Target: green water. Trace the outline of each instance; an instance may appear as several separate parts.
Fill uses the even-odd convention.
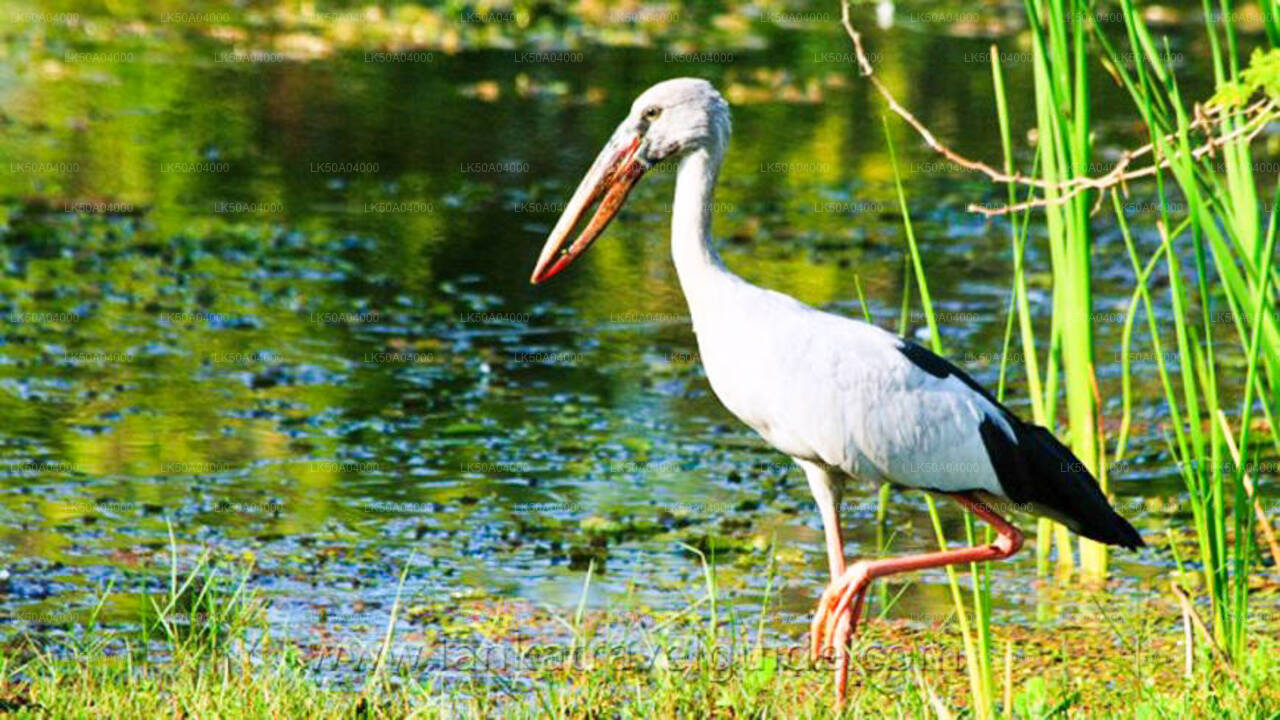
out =
[[[875,322],[896,328],[903,294],[902,238],[878,99],[856,76],[845,38],[831,24],[757,25],[758,44],[700,62],[662,47],[580,47],[560,62],[528,62],[513,49],[436,51],[387,63],[349,48],[307,60],[228,58],[228,44],[187,26],[131,33],[117,17],[65,28],[58,19],[22,20],[12,11],[0,69],[0,194],[7,216],[0,259],[0,551],[10,577],[0,585],[0,632],[47,631],[81,619],[109,578],[117,583],[104,617],[119,622],[164,574],[170,525],[184,559],[210,546],[223,556],[255,558],[252,586],[271,601],[269,621],[287,635],[371,638],[384,626],[400,569],[413,557],[404,594],[419,604],[496,596],[571,613],[591,561],[600,566],[589,596],[591,607],[680,609],[702,595],[701,566],[684,544],[717,549],[724,602],[753,619],[765,585],[769,543],[777,541],[780,595],[775,631],[798,637],[826,578],[821,529],[801,474],[721,408],[706,385],[666,245],[672,172],[651,172],[611,230],[574,269],[543,288],[526,284],[543,238],[593,155],[641,89],[666,77],[695,74],[713,80],[733,101],[734,136],[717,198],[716,229],[727,264],[748,279],[856,317],[859,279]],[[986,385],[996,386],[1011,272],[1008,227],[964,212],[966,203],[1002,200],[1005,193],[942,163],[900,122],[891,123],[948,353]],[[959,152],[999,162],[987,50],[993,40],[1007,53],[1008,82],[1022,162],[1031,160],[1024,132],[1034,121],[1023,33],[1000,11],[978,16],[994,30],[911,19],[937,6],[904,4],[892,29],[868,33],[875,60],[896,95]],[[1149,535],[1189,523],[1177,472],[1163,451],[1153,357],[1136,350],[1136,453],[1112,474],[1119,507]],[[1119,335],[1131,277],[1118,233],[1101,217],[1096,262],[1099,373],[1108,432],[1119,423]],[[1099,162],[1138,140],[1122,93],[1099,68],[1095,79]],[[934,546],[921,497],[895,493],[884,532],[897,552]],[[1030,617],[1038,596],[1031,553],[994,570],[1000,613]],[[941,572],[915,578],[889,615],[927,623],[949,612]],[[876,554],[875,487],[851,486],[844,514],[850,554]],[[1204,42],[1195,26],[1169,27],[1189,97],[1208,94]],[[1173,564],[1167,549],[1115,557],[1115,592],[1138,593]],[[1037,325],[1048,330],[1047,251],[1035,226],[1029,251]],[[1008,403],[1026,412],[1023,370],[1014,353]],[[1144,248],[1152,248],[1151,215],[1135,196],[1134,224]],[[957,538],[960,515],[948,508],[945,526]],[[923,333],[924,316],[910,313],[908,333]]]

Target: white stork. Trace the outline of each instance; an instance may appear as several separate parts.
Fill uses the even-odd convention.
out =
[[[870,580],[893,573],[1011,557],[1022,546],[1024,536],[995,509],[1015,509],[1058,520],[1086,538],[1134,549],[1144,545],[1139,533],[1113,509],[1086,467],[1046,429],[1020,420],[959,368],[924,348],[869,324],[814,309],[788,296],[747,283],[726,268],[711,242],[713,194],[730,135],[729,108],[722,96],[705,80],[684,78],[661,82],[641,94],[584,177],[546,242],[530,280],[536,285],[554,276],[579,257],[604,230],[645,170],[670,157],[679,161],[671,231],[672,256],[688,304],[705,373],[717,397],[736,416],[803,469],[823,520],[831,579],[812,622],[811,653],[836,656],[836,707],[842,706],[846,692],[849,646]],[[992,526],[999,536],[989,545],[846,564],[838,507],[846,478],[880,481],[949,496]],[[596,202],[600,205],[582,233],[570,244],[570,236]]]

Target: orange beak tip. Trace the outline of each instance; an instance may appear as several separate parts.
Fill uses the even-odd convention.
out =
[[[621,149],[612,141],[599,156],[567,205],[546,243],[530,278],[531,285],[539,285],[557,275],[586,251],[620,209],[631,189],[647,167],[637,162],[635,156],[642,138],[636,136]],[[577,239],[570,242],[571,233],[598,199],[599,203],[594,215]]]

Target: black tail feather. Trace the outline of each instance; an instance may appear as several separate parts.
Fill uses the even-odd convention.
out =
[[[1005,416],[1015,433],[1015,441],[1010,441],[1007,434],[989,418],[982,423],[981,435],[1005,494],[1012,502],[1029,504],[1032,512],[1048,516],[1063,523],[1078,534],[1099,542],[1135,550],[1145,545],[1141,536],[1131,524],[1114,510],[1096,480],[1082,462],[1045,428]]]

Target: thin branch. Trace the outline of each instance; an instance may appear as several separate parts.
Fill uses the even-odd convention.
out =
[[[1232,665],[1226,653],[1221,646],[1217,643],[1208,627],[1195,609],[1189,595],[1177,582],[1172,582],[1171,588],[1177,599],[1186,618],[1190,620],[1192,625],[1204,640],[1220,666],[1238,685],[1242,685],[1241,680]]]
[[[1170,166],[1172,158],[1166,155],[1158,163],[1133,170],[1124,172],[1123,168],[1127,158],[1108,174],[1095,178],[1075,178],[1075,187],[1070,187],[1073,183],[1069,181],[1054,187],[1069,189],[1055,197],[1042,197],[1016,204],[988,207],[973,203],[967,205],[967,210],[989,217],[1003,215],[1031,208],[1061,204],[1087,190],[1094,189],[1102,191],[1131,180],[1154,175],[1159,170]],[[1196,160],[1212,154],[1217,148],[1243,136],[1247,144],[1269,125],[1272,118],[1264,113],[1251,118],[1248,123],[1221,137],[1213,136],[1203,145],[1192,150],[1191,155]],[[1272,104],[1267,101],[1262,109],[1268,108]],[[1150,149],[1149,145],[1139,150],[1144,152]]]
[[[841,0],[841,22],[853,45],[860,72],[882,97],[892,111],[913,128],[930,148],[959,167],[985,175],[993,182],[1021,185],[1058,193],[1015,204],[989,207],[970,203],[967,210],[989,217],[1007,214],[1035,207],[1060,205],[1088,190],[1103,191],[1135,179],[1153,175],[1171,162],[1168,157],[1155,164],[1136,169],[1128,169],[1133,161],[1153,152],[1154,142],[1136,149],[1125,151],[1112,169],[1100,177],[1076,177],[1060,182],[1052,182],[1015,172],[1011,174],[999,170],[981,161],[965,157],[944,144],[913,114],[900,104],[876,74],[875,69],[865,52],[861,34],[854,26],[851,19],[851,0]],[[1193,157],[1199,159],[1214,152],[1217,148],[1243,136],[1250,141],[1268,125],[1279,108],[1267,97],[1240,111],[1243,116],[1252,116],[1246,124],[1219,138],[1210,131],[1222,122],[1220,108],[1196,106],[1194,110],[1195,119],[1189,124],[1189,129],[1205,131],[1209,138],[1205,143],[1192,151]],[[1177,137],[1176,132],[1165,136],[1165,142],[1173,142]]]

